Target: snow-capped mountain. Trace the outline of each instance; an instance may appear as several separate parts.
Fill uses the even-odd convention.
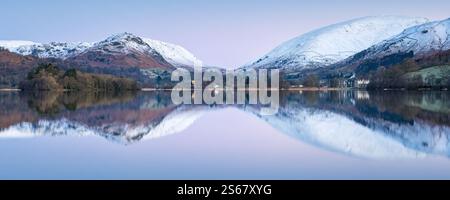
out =
[[[284,43],[273,50],[261,58],[245,67],[252,68],[279,68],[312,69],[336,63],[376,44],[392,37],[400,33],[407,28],[428,22],[426,18],[412,17],[388,16],[379,16],[377,17],[366,17],[352,20],[328,26],[305,34]]]
[[[22,55],[29,55],[41,58],[56,58],[65,59],[72,56],[76,55],[82,52],[93,45],[89,43],[60,43],[54,42],[47,44],[42,44],[29,41],[0,41],[0,46],[5,48],[12,52]]]
[[[102,51],[106,53],[115,54],[121,54],[140,53],[145,54],[158,55],[158,52],[152,48],[141,38],[130,33],[122,33],[120,34],[113,35],[102,41],[93,44],[88,50],[91,51]]]
[[[67,60],[80,66],[85,66],[106,68],[115,67],[138,67],[144,69],[151,69],[155,68],[164,69],[171,69],[174,67],[164,59],[157,51],[152,48],[139,37],[129,33],[122,33],[120,34],[113,35],[102,41],[95,43],[84,51],[68,58]]]
[[[378,59],[395,54],[412,52],[414,56],[418,56],[432,52],[450,50],[450,18],[445,20],[431,22],[408,28],[401,33],[389,39],[375,45],[369,48],[363,52],[363,55],[358,56],[358,59]]]
[[[147,54],[151,56],[160,56],[172,65],[176,67],[181,66],[193,66],[195,63],[202,62],[194,56],[194,55],[184,48],[180,46],[155,40],[139,37],[129,33],[121,33],[110,36],[106,39],[99,42],[60,43],[54,42],[47,44],[42,44],[29,41],[0,41],[0,46],[9,50],[9,51],[23,55],[29,55],[41,58],[49,58],[66,59],[78,56],[89,51],[101,51],[108,54],[128,54],[132,53]]]

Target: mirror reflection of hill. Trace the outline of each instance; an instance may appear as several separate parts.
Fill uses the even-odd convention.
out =
[[[448,111],[450,107],[449,101],[450,93],[442,92],[387,92],[370,93],[366,91],[357,91],[350,90],[346,91],[314,92],[287,92],[282,94],[280,112],[272,116],[261,116],[257,114],[257,108],[251,106],[244,109],[255,114],[280,131],[303,141],[322,148],[357,156],[375,158],[410,157],[419,157],[428,154],[436,154],[450,156],[450,120]]]
[[[359,116],[376,118],[399,123],[411,123],[418,120],[437,125],[445,125],[450,126],[450,92],[416,91],[387,91],[379,92],[357,91],[349,90],[347,91],[311,92],[306,91],[299,94],[289,92],[282,95],[281,102],[281,106],[287,105],[293,103],[298,103],[302,107],[309,107],[328,110],[349,115],[356,119]]]
[[[280,108],[278,114],[266,116],[260,115],[261,105],[227,105],[254,114],[281,132],[307,143],[321,148],[354,156],[369,158],[414,158],[432,155],[450,156],[450,93],[425,91],[418,92],[396,91],[372,92],[347,90],[343,91],[313,92],[282,92],[280,98]],[[218,110],[226,106],[186,105],[175,106],[171,100],[170,92],[142,92],[126,94],[41,93],[33,94],[8,92],[0,94],[0,104],[5,108],[0,111],[0,137],[6,138],[17,137],[79,135],[96,135],[121,144],[129,144],[182,132],[206,112]],[[243,123],[237,126],[247,126]]]
[[[170,118],[173,113],[180,109],[171,103],[170,93],[164,92],[153,92],[151,93],[131,93],[111,94],[77,93],[39,93],[35,94],[19,93],[2,93],[2,105],[7,105],[9,108],[2,111],[1,127],[3,130],[0,136],[27,136],[50,135],[100,135],[109,139],[126,144],[136,141],[149,134],[160,124],[164,122],[164,119]],[[154,134],[165,134],[160,132]]]
[[[37,114],[31,110],[28,106],[26,102],[23,98],[20,98],[20,92],[0,92],[0,103],[1,107],[0,112],[0,130],[5,129],[15,124],[23,122],[29,122],[36,121],[38,118]]]

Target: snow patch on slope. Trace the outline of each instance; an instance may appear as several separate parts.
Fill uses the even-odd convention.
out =
[[[49,44],[37,44],[26,46],[21,46],[13,50],[13,52],[23,55],[29,55],[41,58],[56,58],[65,59],[69,57],[77,55],[82,52],[91,47],[93,45],[90,43],[81,42],[79,43],[59,43],[53,42]]]
[[[102,41],[95,43],[89,50],[103,51],[107,53],[128,54],[134,52],[145,54],[149,54],[153,55],[156,54],[156,51],[143,41],[143,39],[134,35],[130,33],[121,33],[113,35]]]
[[[201,63],[201,61],[194,56],[191,52],[182,47],[177,45],[164,42],[151,39],[143,38],[143,39],[150,47],[154,49],[162,55],[163,57],[167,61],[171,64],[177,67],[180,66],[194,66],[195,63]]]
[[[377,58],[398,53],[403,53],[412,52],[416,55],[425,54],[429,52],[436,51],[444,51],[450,49],[450,19],[444,20],[431,22],[416,26],[407,29],[398,35],[394,37],[379,44],[377,44],[367,50],[368,54],[367,53],[366,58]]]
[[[39,44],[31,41],[12,40],[0,40],[0,47],[2,47],[10,50],[19,48],[20,47],[25,46],[29,46],[37,44]]]

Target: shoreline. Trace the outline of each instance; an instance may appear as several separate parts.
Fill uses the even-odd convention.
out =
[[[13,88],[0,88],[0,92],[18,92],[23,91],[21,89]]]
[[[315,87],[305,87],[301,88],[292,88],[282,89],[280,90],[293,91],[335,91],[352,90],[363,90],[365,89],[351,88],[333,88],[327,87],[329,88],[321,87],[323,88]]]
[[[369,90],[361,88],[323,88],[309,87],[305,87],[303,88],[284,88],[276,89],[274,90],[285,91],[343,91],[350,90],[371,91],[435,91],[446,92],[450,90],[446,89],[438,89],[440,90],[434,89],[425,89],[421,88],[412,90],[402,89],[387,89],[373,90]],[[147,92],[164,91],[171,91],[174,89],[168,89],[148,88],[142,88],[138,90],[135,91]],[[21,89],[13,88],[0,88],[0,92],[19,92],[23,91]],[[259,89],[254,88],[252,89],[247,89],[250,91],[258,91]],[[268,89],[270,91],[275,89]],[[241,91],[243,90],[239,90],[237,91]],[[62,91],[65,92],[67,91]]]

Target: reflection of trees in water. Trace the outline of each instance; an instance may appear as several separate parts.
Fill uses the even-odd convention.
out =
[[[5,105],[11,104],[22,105],[22,110],[17,107],[13,107],[8,112],[9,115],[4,115],[0,116],[1,125],[0,129],[4,129],[18,125],[15,127],[23,128],[37,134],[41,131],[46,130],[42,134],[55,136],[73,134],[73,133],[90,132],[120,142],[129,143],[138,141],[148,134],[164,120],[170,114],[175,111],[178,107],[171,102],[170,93],[164,92],[111,93],[63,93],[42,92],[38,93],[18,93],[1,99]],[[18,116],[13,118],[7,116]],[[12,102],[22,102],[18,104]],[[7,112],[2,111],[2,114]]]
[[[390,91],[392,92],[377,92],[371,93],[371,100],[367,104],[375,106],[380,112],[391,113],[397,114],[408,120],[413,120],[417,119],[436,124],[450,125],[450,93],[446,92],[422,91],[410,91],[396,92]]]
[[[22,122],[31,122],[36,121],[38,117],[34,111],[30,110],[25,100],[20,97],[20,92],[0,92],[0,129],[8,128],[11,125],[16,124]]]
[[[168,99],[160,96],[165,94],[147,94],[141,94],[134,96],[130,101],[118,101],[114,103],[97,104],[91,107],[79,108],[75,111],[64,112],[60,116],[75,122],[84,124],[90,127],[96,127],[108,130],[118,124],[122,124],[130,127],[134,127],[158,123],[176,107],[172,104],[167,104],[163,103]],[[111,130],[109,132],[113,132],[116,130]]]
[[[37,93],[32,93],[22,94],[26,96],[25,99],[27,99],[28,106],[38,112],[38,114],[45,114],[52,115],[60,112],[61,106],[58,101],[58,97],[61,95],[57,92],[41,92]]]
[[[307,105],[317,105],[319,98],[319,93],[315,92],[308,92],[304,93],[304,94]]]
[[[167,112],[175,107],[171,102],[170,93],[164,92],[131,92],[113,93],[72,92],[39,92],[35,93],[15,92],[10,92],[0,93],[0,105],[3,107],[0,110],[0,130],[22,122],[28,122],[32,123],[36,122],[40,119],[58,119],[63,118],[90,125],[113,123],[117,122],[135,124],[144,123],[167,114]]]
[[[449,156],[450,145],[449,141],[450,131],[450,120],[448,112],[448,101],[450,93],[425,91],[418,92],[396,91],[373,92],[348,90],[346,91],[334,91],[284,92],[280,97],[280,112],[273,116],[259,116],[280,131],[301,140],[323,148],[328,148],[353,155],[361,155],[371,157],[396,156],[411,150],[413,157],[418,153],[435,154]]]
[[[383,91],[373,92],[348,90],[342,91],[323,91],[319,92],[315,91],[291,92],[283,92],[281,95],[281,107],[308,107],[327,110],[345,114],[358,121],[362,121],[361,118],[376,118],[381,120],[385,120],[397,123],[414,123],[415,120],[421,120],[432,124],[445,125],[450,126],[450,92],[416,91]]]
[[[164,122],[179,114],[183,120],[199,112],[197,105],[178,107],[172,103],[170,92],[142,92],[127,94],[61,93],[44,93],[30,94],[18,93],[0,93],[0,104],[6,108],[0,111],[0,128],[7,128],[22,122],[30,122],[33,127],[44,127],[46,132],[54,131],[55,135],[62,135],[67,127],[87,127],[99,135],[110,138],[123,138],[130,143],[138,141],[152,130],[169,129],[180,126],[183,121],[176,121],[168,124]],[[298,128],[315,125],[301,123],[306,120],[322,120],[328,117],[316,118],[322,113],[338,113],[339,115],[330,114],[336,119],[347,118],[363,126],[373,130],[380,130],[400,141],[412,146],[429,145],[433,143],[420,137],[437,139],[433,135],[449,130],[440,127],[449,126],[450,120],[446,111],[448,107],[449,93],[415,92],[374,92],[348,90],[344,91],[313,92],[281,92],[280,97],[280,113],[267,118],[267,123],[275,122],[280,124],[284,127],[294,127],[291,132],[299,134]],[[42,119],[52,122],[56,122],[50,125],[68,124],[63,130],[37,123]],[[439,127],[433,130],[411,129],[418,127]],[[343,131],[347,131],[353,127],[348,125],[340,127]],[[253,108],[259,105],[245,105]]]
[[[345,91],[336,91],[318,92],[314,91],[292,92],[281,92],[280,97],[280,107],[294,108],[308,107],[327,110],[345,114],[355,119],[365,118],[369,117],[399,123],[413,123],[416,119],[439,125],[450,125],[450,92],[412,91],[386,91],[372,92],[347,90]],[[15,92],[0,93],[0,103],[4,109],[0,111],[2,115],[0,127],[5,127],[9,124],[20,121],[33,121],[40,117],[56,117],[74,115],[81,110],[85,112],[93,112],[100,108],[104,109],[105,116],[109,113],[119,109],[156,111],[174,107],[171,100],[170,92],[154,92],[148,93],[136,92],[114,93],[50,92],[29,93]]]
[[[26,99],[29,107],[32,108],[38,112],[38,114],[49,115],[54,115],[66,110],[73,111],[81,108],[85,108],[95,106],[108,105],[127,102],[133,100],[136,96],[137,93],[130,91],[118,93],[110,92],[61,92],[50,91],[46,92],[21,93],[23,99]]]
[[[281,107],[292,106],[297,106],[301,107],[308,106],[316,106],[319,102],[319,93],[317,92],[306,91],[298,92],[290,92],[284,91],[280,93],[280,105]]]
[[[97,122],[101,121],[103,124],[112,123],[116,120],[126,122],[151,120],[166,114],[175,107],[171,101],[170,92],[137,92],[115,93],[45,92],[33,93],[9,92],[0,94],[0,104],[2,105],[0,123],[0,128],[5,128],[9,125],[16,124],[22,121],[33,122],[41,118],[57,118],[64,117],[70,119],[83,120],[83,116],[91,116],[90,119]],[[363,123],[368,119],[384,120],[400,124],[411,124],[418,120],[433,124],[450,126],[450,92],[415,91],[386,91],[372,92],[347,90],[339,91],[317,92],[313,91],[293,92],[281,92],[280,97],[280,108],[291,109],[308,107],[320,110],[327,110],[347,115],[354,120]]]

